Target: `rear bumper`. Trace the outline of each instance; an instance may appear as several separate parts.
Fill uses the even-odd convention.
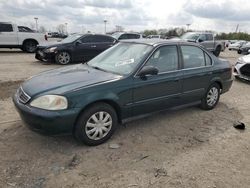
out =
[[[23,121],[31,130],[42,133],[56,135],[54,134],[72,133],[73,128],[78,114],[78,110],[76,109],[71,109],[59,111],[49,111],[36,108],[23,104],[19,102],[16,96],[13,97],[13,102],[20,116]]]
[[[223,81],[222,88],[221,94],[222,94],[230,90],[231,87],[233,82],[233,79],[229,79],[231,80],[228,80],[224,82]]]

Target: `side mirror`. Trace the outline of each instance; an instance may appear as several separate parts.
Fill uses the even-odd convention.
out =
[[[79,40],[77,40],[75,44],[78,45],[82,44],[83,43]]]
[[[152,66],[145,66],[139,71],[138,76],[143,77],[145,77],[147,75],[157,75],[159,71],[156,67]]]
[[[186,41],[190,42],[194,42],[195,44],[196,40],[194,39],[189,39]]]
[[[198,41],[199,43],[203,42],[203,40],[199,38]]]

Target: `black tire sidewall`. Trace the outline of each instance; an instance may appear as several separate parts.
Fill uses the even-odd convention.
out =
[[[217,58],[219,56],[221,51],[221,47],[219,46],[217,46],[214,54]]]
[[[97,103],[91,106],[87,109],[82,112],[76,123],[76,125],[73,133],[76,139],[80,142],[86,145],[93,146],[95,146],[103,143],[109,139],[112,136],[116,129],[118,124],[118,120],[116,112],[111,106],[105,103]],[[108,134],[103,138],[99,140],[93,140],[89,138],[86,134],[85,129],[86,124],[88,120],[91,116],[100,111],[104,111],[110,114],[110,115],[112,119],[112,127]]]
[[[213,110],[211,109],[215,108],[219,101],[220,97],[220,89],[221,89],[219,85],[216,83],[214,83],[210,85],[207,90],[205,95],[202,100],[201,107],[202,109],[207,110]],[[218,97],[216,103],[212,106],[208,105],[207,102],[207,96],[211,88],[214,88],[212,87],[216,87],[218,91]]]
[[[32,40],[28,40],[30,41],[26,41],[24,44],[22,48],[25,52],[29,53],[33,53],[37,50],[35,48],[34,51],[29,51],[27,47],[27,44],[32,43],[35,45],[37,45],[37,42],[36,42]]]

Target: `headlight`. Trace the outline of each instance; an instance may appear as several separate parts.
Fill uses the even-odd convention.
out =
[[[237,64],[244,64],[245,63],[243,59],[241,58],[240,57],[237,61]]]
[[[58,47],[52,47],[47,49],[46,48],[45,52],[48,53],[54,52],[57,48]]]
[[[30,105],[34,107],[43,109],[48,110],[62,110],[67,109],[68,105],[68,102],[66,98],[62,96],[54,95],[45,95],[40,97],[39,97],[33,100],[30,104]]]

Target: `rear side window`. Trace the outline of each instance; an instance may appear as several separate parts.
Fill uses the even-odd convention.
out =
[[[131,39],[139,39],[140,37],[140,35],[136,34],[128,34],[128,38]]]
[[[111,37],[99,35],[88,35],[90,36],[86,36],[80,40],[82,41],[80,42],[87,43],[113,43],[115,39],[114,39]]]
[[[186,69],[191,68],[202,67],[206,65],[205,63],[204,52],[200,48],[193,46],[181,46],[182,53],[184,62],[184,67],[182,68]]]
[[[11,24],[0,23],[0,32],[12,32],[13,30],[13,28]]]
[[[113,43],[115,39],[112,38],[107,36],[103,36],[99,35],[101,36],[96,36],[96,41],[106,43]]]

